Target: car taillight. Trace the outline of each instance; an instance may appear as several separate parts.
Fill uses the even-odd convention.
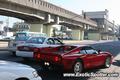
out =
[[[33,48],[34,52],[38,52],[39,50],[39,48],[34,48],[34,50]]]
[[[39,54],[37,54],[37,59],[40,59],[41,57],[41,55]]]
[[[35,52],[33,57],[36,59],[40,59],[41,58],[41,54],[36,53]]]
[[[55,56],[54,59],[55,62],[57,62],[61,61],[61,57],[57,56]]]

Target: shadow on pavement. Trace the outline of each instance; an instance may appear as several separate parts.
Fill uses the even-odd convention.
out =
[[[38,71],[39,76],[43,77],[42,78],[42,80],[88,80],[89,77],[64,77],[62,72],[60,71],[53,70],[43,69],[39,63],[38,65],[38,62],[29,61],[29,64],[28,61],[23,61],[25,60],[21,61],[18,63],[26,64],[32,67]],[[90,73],[95,73],[101,69],[103,67],[99,67],[97,68],[86,70],[85,69],[83,73],[87,73],[85,72]],[[65,73],[67,73],[66,71]]]
[[[120,67],[120,60],[115,60],[112,64],[116,66]]]

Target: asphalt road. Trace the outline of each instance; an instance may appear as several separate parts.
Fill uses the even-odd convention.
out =
[[[88,80],[91,78],[89,77],[80,77],[76,78],[70,77],[63,77],[63,73],[62,75],[59,71],[54,71],[46,70],[42,69],[38,63],[39,62],[31,61],[24,61],[22,58],[11,56],[12,54],[7,51],[0,51],[0,60],[3,60],[12,61],[28,65],[36,69],[41,77],[42,77],[43,80]],[[118,55],[120,52],[120,43],[119,41],[113,41],[115,42],[110,42],[100,43],[90,45],[92,46],[96,49],[98,50],[107,51],[111,52],[114,56],[114,57]],[[85,72],[90,72],[88,73],[93,72],[106,71],[110,69],[104,68],[100,68],[102,67],[90,70],[86,70]],[[120,56],[117,61],[113,63],[114,64],[110,67],[115,67],[120,68]],[[100,80],[98,79],[91,79],[94,80]]]

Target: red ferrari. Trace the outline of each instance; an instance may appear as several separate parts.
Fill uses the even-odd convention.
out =
[[[45,66],[49,66],[48,67],[52,65],[54,67],[60,67],[64,69],[62,70],[71,70],[76,73],[79,72],[79,73],[83,71],[84,69],[88,69],[97,67],[99,66],[110,67],[110,66],[112,62],[113,57],[111,53],[110,52],[106,52],[98,51],[89,46],[83,45],[62,45],[64,46],[53,47],[49,47],[40,49],[40,51],[38,48],[36,52],[34,52],[34,58],[39,61],[43,62]]]

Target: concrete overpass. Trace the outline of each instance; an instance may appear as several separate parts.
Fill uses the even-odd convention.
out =
[[[75,30],[73,30],[73,35],[74,39],[80,39],[80,36],[83,36],[84,28],[84,27],[89,26],[94,28],[98,27],[97,26],[96,22],[93,21],[86,17],[84,17],[82,16],[67,10],[52,4],[41,0],[0,0],[0,15],[2,15],[14,17],[19,18],[25,20],[25,22],[30,23],[31,25],[31,31],[38,31],[47,33],[50,37],[51,35],[52,28],[51,26],[55,24],[60,24],[68,27]]]

